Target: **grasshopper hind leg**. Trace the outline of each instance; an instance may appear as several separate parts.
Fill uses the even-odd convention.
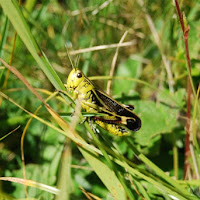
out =
[[[119,136],[125,136],[130,134],[130,131],[124,126],[123,126],[120,124],[111,123],[103,121],[98,119],[99,120],[94,120],[96,124],[97,124],[102,128],[106,130],[114,135]]]
[[[141,120],[139,118],[135,118],[135,120],[131,119],[127,119],[126,123],[127,121],[127,123],[126,127],[131,130],[134,131],[138,131],[141,127]]]

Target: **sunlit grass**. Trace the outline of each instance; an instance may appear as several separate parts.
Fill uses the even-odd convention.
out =
[[[199,42],[198,33],[198,15],[200,8],[199,3],[188,3],[182,2],[181,9],[185,11],[187,23],[191,25],[189,39],[190,53],[192,61],[192,70],[190,78],[194,84],[191,105],[192,135],[190,147],[191,151],[189,169],[186,174],[187,180],[183,180],[184,168],[185,123],[187,119],[185,114],[188,102],[185,97],[187,88],[186,79],[188,72],[184,56],[185,49],[182,40],[181,29],[174,5],[170,2],[144,2],[140,0],[134,1],[62,1],[56,2],[47,1],[43,3],[27,1],[19,7],[17,1],[5,0],[0,0],[2,10],[0,20],[2,24],[0,51],[2,66],[0,66],[0,82],[1,86],[0,97],[0,125],[1,129],[0,144],[2,159],[1,173],[2,187],[0,195],[8,194],[14,198],[65,199],[95,199],[102,198],[109,199],[111,195],[114,199],[156,199],[160,198],[171,199],[198,199],[199,185],[198,179],[200,162],[199,157],[199,105],[198,101],[199,91],[198,53],[200,48],[194,45]],[[66,78],[72,68],[66,51],[74,62],[80,56],[78,67],[95,82],[98,87],[106,91],[106,85],[108,81],[107,91],[117,98],[121,103],[134,105],[135,111],[142,119],[142,129],[128,137],[115,137],[103,130],[86,121],[80,124],[86,114],[80,112],[77,102],[75,107],[72,101],[71,94],[64,94]],[[67,116],[59,116],[59,113],[67,113]],[[5,180],[13,183],[5,186]],[[15,40],[15,31],[18,35]],[[75,114],[70,116],[75,109]]]

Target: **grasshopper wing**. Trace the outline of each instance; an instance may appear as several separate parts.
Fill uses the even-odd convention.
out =
[[[127,117],[126,122],[128,124],[124,125],[131,130],[136,131],[140,129],[141,127],[141,121],[139,117],[129,109],[122,105],[120,103],[113,99],[109,96],[103,92],[99,90],[95,89],[96,96],[99,102],[104,108],[110,112],[114,113],[118,116],[120,116]]]

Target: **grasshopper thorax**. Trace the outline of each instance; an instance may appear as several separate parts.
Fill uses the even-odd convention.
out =
[[[85,77],[82,71],[77,68],[74,68],[70,73],[67,80],[67,89],[73,91],[71,90],[75,90],[78,86],[85,78]]]

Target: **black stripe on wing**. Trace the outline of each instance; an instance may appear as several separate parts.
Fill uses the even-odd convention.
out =
[[[104,107],[111,112],[113,112],[117,114],[118,114],[119,110],[120,110],[124,108],[117,102],[106,94],[101,91],[95,89],[95,91],[97,95],[102,102],[101,104],[103,104],[103,108]]]
[[[124,125],[129,129],[135,131],[139,130],[141,127],[141,122],[140,118],[129,109],[123,106],[113,99],[106,94],[101,91],[95,89],[95,91],[98,97],[100,98],[99,103],[104,107],[111,112],[113,112],[120,116],[130,117],[131,118],[127,119],[127,125]],[[100,101],[101,101],[103,102],[101,103]],[[132,118],[134,119],[129,119]],[[105,105],[102,105],[103,104]]]

